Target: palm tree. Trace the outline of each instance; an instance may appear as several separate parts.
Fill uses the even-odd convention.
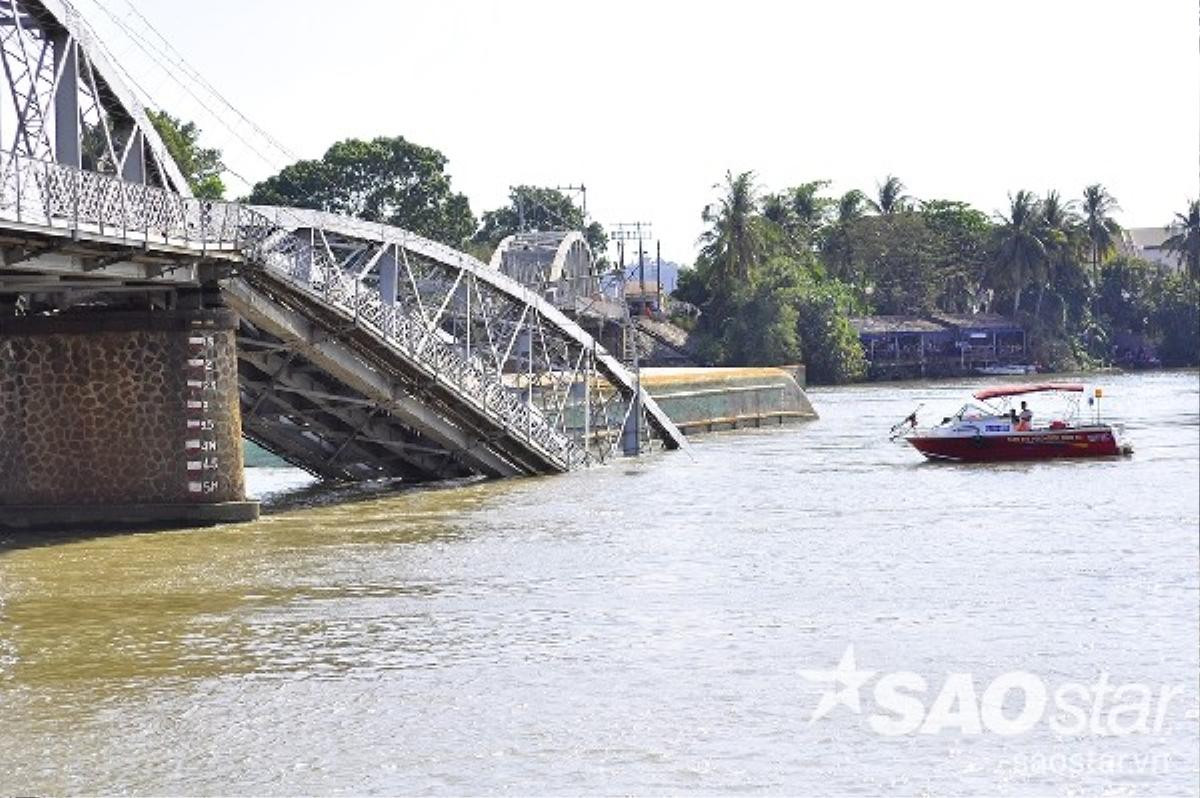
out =
[[[1093,270],[1093,278],[1098,278],[1099,261],[1115,247],[1115,237],[1120,231],[1120,227],[1109,214],[1120,209],[1115,198],[1111,196],[1101,184],[1095,184],[1084,187],[1082,205],[1084,230],[1091,247],[1091,258]]]
[[[1079,219],[1073,201],[1064,201],[1057,190],[1049,190],[1041,204],[1041,228],[1039,235],[1047,251],[1047,278],[1041,282],[1034,312],[1035,317],[1039,317],[1045,290],[1049,286],[1058,287],[1068,279],[1071,268],[1075,266],[1073,254],[1077,249],[1077,241],[1079,234]],[[1060,293],[1060,303],[1065,313],[1066,304]]]
[[[838,275],[844,278],[853,258],[849,229],[851,224],[865,216],[869,201],[861,190],[853,189],[844,194],[836,201],[835,218],[822,242],[823,252],[827,263],[835,268]]]
[[[853,189],[843,194],[837,202],[837,224],[844,225],[864,216],[869,202],[863,192]]]
[[[1187,212],[1183,214],[1176,214],[1175,222],[1166,229],[1173,234],[1164,243],[1164,247],[1170,252],[1177,254],[1185,263],[1189,276],[1196,280],[1200,280],[1200,200],[1194,200],[1189,203]]]
[[[1007,270],[1007,278],[1014,287],[1013,315],[1019,312],[1022,291],[1027,278],[1041,272],[1045,265],[1046,257],[1046,247],[1038,234],[1042,222],[1041,211],[1037,197],[1029,191],[1021,190],[1010,196],[1010,208],[1008,216],[1000,215],[1001,226],[998,230],[998,264]]]
[[[819,195],[819,192],[829,185],[829,181],[820,180],[805,183],[792,189],[790,193],[790,206],[795,217],[810,233],[816,230],[826,222],[831,201]]]
[[[868,200],[869,204],[877,213],[887,215],[905,211],[910,208],[913,198],[904,194],[905,184],[897,177],[889,174],[883,183],[877,185],[878,200]]]
[[[735,278],[747,281],[755,263],[766,249],[758,207],[759,203],[754,172],[748,171],[737,175],[727,172],[724,186],[717,184],[714,188],[725,192],[716,204],[705,207],[702,218],[710,227],[701,236],[702,254],[716,266],[718,275],[727,285]]]

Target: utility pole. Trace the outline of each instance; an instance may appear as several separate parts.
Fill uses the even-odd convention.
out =
[[[642,242],[652,237],[651,233],[652,225],[648,222],[620,222],[612,225],[609,235],[610,240],[621,242],[628,241],[637,241],[639,246],[639,258],[642,250]],[[639,280],[644,282],[644,263],[639,272]],[[622,262],[622,280],[627,279]]]
[[[640,314],[644,315],[646,302],[645,281],[645,253],[639,227],[638,249],[639,261],[639,268],[638,272],[639,278],[639,294],[641,298],[641,303]]]
[[[643,240],[649,236],[650,224],[642,222],[616,223],[609,238],[618,242],[622,287],[622,299],[625,306],[624,319],[625,327],[624,334],[626,339],[632,342],[632,364],[635,380],[635,389],[631,404],[628,423],[622,434],[624,454],[637,456],[640,452],[640,425],[642,409],[641,394],[640,363],[638,350],[637,330],[630,313],[624,290],[626,279],[624,251],[624,241],[635,239],[638,243],[639,269],[639,295],[643,308],[645,303],[644,282],[644,255]]]
[[[586,185],[581,182],[578,186],[574,185],[558,186],[554,189],[561,192],[578,192],[581,196],[581,209],[584,222],[582,226],[586,227],[587,223],[587,190]]]
[[[662,264],[661,255],[661,240],[656,240],[656,307],[659,312],[663,312],[662,293],[661,266]]]

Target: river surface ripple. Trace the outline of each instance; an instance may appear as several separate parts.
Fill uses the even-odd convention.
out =
[[[1195,794],[1198,788],[1200,385],[1195,371],[1106,377],[1105,413],[1125,423],[1137,449],[1132,459],[991,466],[926,465],[914,451],[885,441],[886,429],[919,402],[953,410],[965,382],[812,390],[822,420],[778,431],[726,434],[697,441],[691,454],[662,454],[565,477],[494,482],[377,495],[320,490],[271,499],[276,510],[255,524],[206,530],[0,544],[0,794],[714,793],[739,791],[828,795],[1029,794]],[[1058,734],[1044,722],[1013,736],[959,729],[883,737],[871,728],[876,680],[906,670],[927,681],[926,708],[951,673],[969,673],[978,692],[1002,673],[1020,669],[1055,687],[1098,680],[1178,688],[1161,729],[1125,735]],[[859,670],[876,672],[861,692],[861,714],[844,702],[810,723],[827,687],[801,671],[832,670],[851,646]],[[250,482],[262,494],[305,482],[293,471],[255,470]]]

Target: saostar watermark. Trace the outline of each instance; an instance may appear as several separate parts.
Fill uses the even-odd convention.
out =
[[[850,644],[833,670],[800,670],[800,675],[810,681],[828,684],[810,718],[810,724],[824,718],[840,705],[862,715],[861,693],[869,684],[875,711],[866,717],[870,729],[881,735],[937,734],[948,731],[972,735],[988,733],[1005,736],[1023,735],[1042,722],[1058,735],[1123,736],[1137,734],[1161,734],[1172,706],[1185,692],[1184,686],[1163,684],[1113,683],[1106,672],[1092,682],[1066,682],[1052,686],[1039,676],[1024,670],[1008,671],[982,684],[970,673],[946,672],[939,685],[912,671],[878,672],[857,667],[854,649]]]
[[[1081,750],[1019,753],[1000,761],[1000,771],[1014,777],[1064,776],[1074,778],[1085,776],[1162,776],[1172,772],[1174,768],[1171,752],[1116,752],[1087,749]]]

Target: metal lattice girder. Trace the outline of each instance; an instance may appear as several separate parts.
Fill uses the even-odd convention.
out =
[[[640,390],[633,375],[577,325],[540,296],[464,253],[397,228],[303,209],[257,208],[272,224],[251,255],[271,272],[365,325],[418,358],[443,358],[439,365],[459,380],[462,391],[469,395],[494,390],[503,403],[503,394],[514,398],[512,432],[535,437],[546,449],[558,449],[563,469],[574,467],[571,458],[603,460],[613,455],[634,407],[640,404],[646,423],[670,449],[682,444],[682,436],[648,394]]]
[[[264,334],[244,321],[239,336],[240,379],[244,398],[243,426],[256,441],[297,465],[323,477],[346,479],[367,479],[398,476],[421,481],[465,476],[471,472],[448,451],[421,437],[392,417],[387,409],[333,381],[293,351],[261,349],[255,344],[263,340]],[[302,436],[300,452],[295,452],[295,436]],[[269,429],[257,432],[264,423]]]
[[[375,403],[399,423],[420,433],[454,455],[470,472],[492,476],[512,476],[546,470],[535,463],[517,460],[498,448],[485,445],[488,432],[475,430],[464,420],[455,417],[456,404],[451,393],[439,406],[431,397],[420,395],[412,371],[404,371],[405,363],[384,347],[371,347],[372,340],[365,330],[339,326],[336,314],[328,314],[319,307],[304,302],[304,296],[286,296],[273,289],[265,275],[250,273],[225,285],[223,292],[229,305],[254,327],[287,344],[322,373],[340,393],[352,392]],[[319,471],[320,463],[307,463],[306,467]]]
[[[129,182],[163,187],[185,197],[191,191],[135,96],[119,78],[73,6],[65,0],[0,0],[0,59],[9,89],[0,103],[6,111],[0,130],[4,137],[3,147],[18,154],[120,177]]]

